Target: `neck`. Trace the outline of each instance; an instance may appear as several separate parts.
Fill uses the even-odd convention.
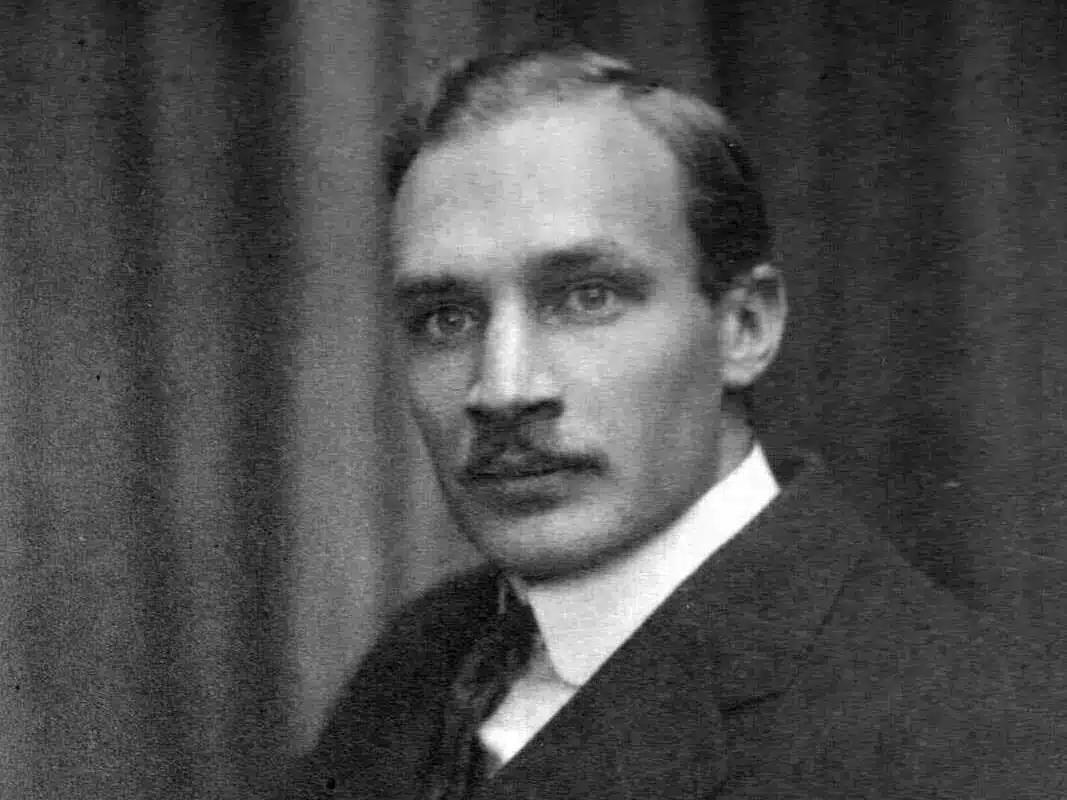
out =
[[[745,420],[736,418],[732,415],[724,415],[722,432],[719,444],[718,470],[716,477],[716,483],[720,482],[735,469],[741,463],[751,450],[755,434],[753,429]]]

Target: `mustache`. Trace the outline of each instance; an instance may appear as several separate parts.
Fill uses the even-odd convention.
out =
[[[471,453],[462,470],[462,477],[467,481],[526,477],[550,473],[561,470],[586,471],[597,471],[603,467],[602,460],[592,453],[571,451],[553,447],[542,447],[527,441],[518,441],[511,437],[504,438],[492,437],[476,441]]]

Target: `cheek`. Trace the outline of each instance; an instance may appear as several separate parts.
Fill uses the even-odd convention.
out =
[[[583,414],[598,427],[605,438],[620,441],[660,437],[668,429],[685,423],[683,418],[704,410],[712,411],[718,407],[718,391],[721,380],[717,333],[711,324],[682,325],[677,317],[650,321],[644,324],[615,329],[594,348],[583,349],[575,361],[575,382],[583,387]]]
[[[463,434],[465,420],[465,390],[460,365],[448,363],[443,359],[412,358],[407,363],[406,382],[407,396],[412,415],[428,445],[435,450],[455,446],[455,440]]]

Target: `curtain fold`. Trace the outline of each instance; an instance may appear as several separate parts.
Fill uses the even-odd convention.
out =
[[[2,26],[5,121],[3,163],[3,389],[0,504],[4,525],[3,743],[0,796],[16,798],[253,797],[265,789],[288,743],[293,669],[288,571],[293,538],[291,465],[294,299],[301,286],[293,252],[289,52],[278,11],[204,3],[108,5],[74,1],[8,8]]]
[[[395,65],[402,51],[391,50],[386,36],[390,17],[383,5],[335,1],[294,6],[295,69],[299,108],[296,141],[296,226],[305,282],[299,297],[298,330],[294,344],[295,422],[292,469],[296,486],[294,504],[297,536],[290,579],[293,602],[291,641],[298,668],[292,695],[296,741],[303,745],[312,741],[323,712],[338,689],[341,677],[374,637],[401,568],[393,499],[404,482],[405,470],[389,398],[383,292],[385,271],[382,246],[384,211],[377,171],[384,108],[394,99]]]

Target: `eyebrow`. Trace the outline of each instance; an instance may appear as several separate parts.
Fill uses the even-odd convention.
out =
[[[414,276],[398,278],[392,290],[395,301],[402,304],[422,298],[438,296],[456,296],[468,294],[475,288],[471,282],[458,279],[454,276],[442,275],[428,275],[426,276]]]
[[[528,275],[526,282],[533,285],[563,283],[582,277],[583,273],[596,272],[598,267],[607,267],[611,274],[646,283],[651,282],[651,276],[641,263],[626,255],[620,245],[609,239],[592,239],[566,247],[536,254],[525,261],[523,272]],[[449,297],[466,296],[480,292],[476,282],[445,273],[437,275],[400,275],[394,284],[393,293],[395,300],[401,304],[431,297]]]
[[[635,271],[636,266],[632,258],[625,256],[621,247],[611,240],[597,239],[579,243],[573,246],[539,254],[527,262],[527,267],[538,283],[565,282],[580,276],[582,272],[591,271],[600,266],[611,265],[611,271]]]

